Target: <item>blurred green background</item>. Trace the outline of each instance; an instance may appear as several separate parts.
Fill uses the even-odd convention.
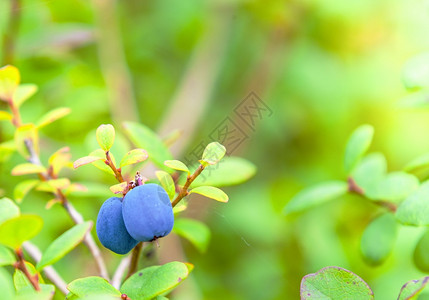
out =
[[[259,168],[256,176],[241,186],[225,188],[231,199],[227,204],[193,202],[186,215],[205,221],[212,230],[212,240],[207,253],[201,254],[186,241],[178,242],[174,236],[162,240],[153,260],[183,259],[196,265],[192,277],[176,292],[172,299],[298,299],[301,277],[326,266],[337,265],[356,272],[372,286],[377,299],[395,299],[403,282],[423,276],[412,264],[412,252],[422,230],[402,227],[395,252],[381,267],[366,266],[359,253],[359,240],[364,227],[381,209],[356,197],[349,196],[292,218],[282,216],[282,209],[289,199],[303,187],[329,179],[344,179],[342,156],[348,135],[360,124],[369,123],[375,127],[375,136],[371,151],[381,151],[387,156],[389,170],[397,170],[413,158],[429,150],[429,124],[427,111],[399,108],[398,101],[408,93],[401,83],[401,71],[407,59],[429,49],[429,5],[427,1],[409,0],[359,0],[187,1],[104,1],[0,0],[0,28],[3,38],[0,58],[20,68],[23,83],[37,83],[40,91],[22,107],[24,121],[34,121],[51,109],[61,106],[71,107],[72,111],[67,117],[44,129],[41,135],[42,161],[61,146],[70,146],[74,159],[88,154],[95,146],[94,130],[102,123],[113,123],[119,130],[122,120],[138,120],[165,136],[174,129],[183,129],[183,136],[172,148],[177,158],[183,158],[225,118],[238,119],[233,109],[252,91],[274,112],[257,120],[254,130],[242,127],[249,137],[233,154],[247,158]],[[65,174],[75,181],[93,183],[91,195],[71,199],[86,219],[94,219],[101,204],[110,194],[107,187],[115,182],[97,169],[88,167]],[[22,211],[38,211],[45,219],[44,230],[34,241],[43,249],[57,236],[73,224],[59,205],[45,211],[44,206],[49,196],[34,191],[24,201]],[[86,247],[81,246],[55,265],[67,281],[95,272]],[[12,159],[0,165],[0,187],[4,195],[12,197],[13,187],[22,179],[10,176],[10,169],[23,159],[15,154]],[[3,122],[0,126],[0,141],[11,139],[13,127]],[[113,270],[120,258],[105,250],[105,257]],[[117,146],[118,157],[129,149],[123,138]],[[20,3],[17,9],[11,9],[10,3]],[[19,23],[11,26],[10,17]]]

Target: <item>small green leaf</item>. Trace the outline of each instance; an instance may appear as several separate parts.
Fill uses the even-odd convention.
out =
[[[362,125],[355,130],[350,137],[346,146],[345,154],[344,159],[344,166],[346,173],[350,173],[359,161],[369,148],[373,138],[374,133],[374,129],[371,125]]]
[[[403,81],[406,87],[410,89],[413,88],[421,88],[429,86],[429,53],[424,53],[417,56],[412,57],[411,59],[407,61],[403,69]]]
[[[129,165],[145,161],[148,157],[148,155],[146,151],[142,149],[133,149],[125,154],[120,163],[120,168]]]
[[[289,214],[303,211],[307,209],[335,199],[340,197],[347,193],[348,189],[348,184],[342,181],[328,181],[305,189],[300,192],[293,197],[287,204],[284,209],[284,214]]]
[[[113,185],[109,187],[110,191],[115,194],[124,194],[125,191],[128,185],[128,183],[126,182],[121,182],[121,183]]]
[[[60,178],[58,179],[53,179],[46,181],[40,183],[36,188],[37,189],[35,190],[55,193],[59,189],[65,189],[69,187],[71,183],[69,179],[67,178]]]
[[[226,203],[229,200],[228,195],[218,188],[210,186],[201,186],[193,189],[189,192],[189,194],[194,193],[200,194],[206,197],[213,199],[217,201]]]
[[[48,162],[49,166],[52,170],[52,173],[57,176],[61,170],[65,167],[70,167],[71,163],[71,156],[69,147],[63,147],[58,150],[50,156]]]
[[[174,197],[175,193],[175,185],[171,175],[164,171],[158,170],[160,171],[156,171],[156,175],[161,185],[166,191],[170,199],[171,199]]]
[[[6,266],[8,265],[12,265],[16,262],[16,258],[12,251],[8,248],[4,246],[0,245],[0,267]]]
[[[17,217],[10,219],[4,222],[0,226],[0,243],[9,247],[16,249],[21,246],[23,242],[29,240],[38,234],[42,228],[43,222],[42,218],[36,215],[22,215]]]
[[[301,282],[300,294],[302,300],[325,299],[344,299],[363,300],[374,299],[374,294],[366,282],[357,275],[350,271],[339,267],[326,267],[315,273],[304,276]]]
[[[20,212],[19,208],[11,199],[7,198],[3,198],[1,199],[0,200],[0,224],[12,218],[19,216]]]
[[[37,123],[37,128],[42,128],[69,114],[71,111],[71,109],[66,107],[61,107],[52,110],[45,114]]]
[[[242,158],[236,157],[225,157],[220,163],[206,167],[201,175],[196,178],[191,185],[191,187],[205,186],[209,185],[218,187],[235,185],[240,184],[248,180],[255,175],[256,171],[256,166],[250,162]],[[194,170],[199,166],[194,166]]]
[[[402,223],[407,225],[420,226],[425,226],[429,225],[429,207],[427,204],[427,200],[429,197],[429,181],[425,181],[420,187],[406,198],[399,206],[396,212],[396,218]]]
[[[404,167],[404,171],[412,173],[416,173],[422,170],[422,169],[426,169],[429,168],[429,153],[426,153],[414,159],[410,162]]]
[[[96,138],[99,145],[101,149],[108,152],[113,145],[115,137],[115,131],[114,127],[110,124],[101,124],[97,129],[96,134]]]
[[[206,163],[205,166],[208,165],[214,165],[218,163],[224,156],[226,152],[226,148],[221,144],[217,142],[213,142],[209,144],[208,144],[203,153],[202,157],[202,161]]]
[[[14,299],[15,291],[13,283],[12,278],[8,272],[5,268],[0,268],[0,287],[1,295],[3,299]]]
[[[96,156],[87,156],[80,158],[73,163],[74,170],[84,165],[92,163],[96,161],[103,160],[105,160],[105,158]]]
[[[174,288],[187,278],[192,269],[192,265],[179,262],[171,262],[160,266],[154,266],[143,269],[137,272],[124,282],[121,288],[121,292],[125,294],[133,300],[148,300],[160,295],[165,294]]]
[[[19,203],[21,203],[23,199],[40,181],[35,179],[29,179],[31,180],[26,180],[22,181],[15,186],[14,191],[14,196],[15,200]]]
[[[190,172],[187,166],[182,162],[178,160],[168,160],[164,162],[164,165],[172,169],[180,171],[187,172],[189,176]]]
[[[159,137],[149,128],[142,124],[131,122],[124,122],[123,125],[125,133],[132,143],[138,147],[146,150],[149,156],[149,159],[155,163],[159,168],[166,170],[166,168],[163,163],[166,160],[172,159],[172,155],[168,149]]]
[[[360,246],[361,252],[368,263],[372,265],[378,265],[384,262],[393,249],[396,240],[397,234],[397,224],[393,215],[389,213],[385,213],[372,221],[367,227],[363,233]]]
[[[389,174],[383,179],[378,181],[372,191],[365,194],[371,199],[376,200],[380,200],[389,201],[394,203],[398,203],[404,199],[419,187],[419,182],[417,178],[413,175],[402,172],[393,172]]]
[[[13,99],[13,96],[19,84],[20,80],[20,75],[19,71],[16,67],[9,65],[7,65],[1,68],[0,69],[0,99],[5,101],[9,101]]]
[[[33,84],[20,84],[17,88],[15,92],[13,97],[13,101],[16,107],[20,107],[24,102],[36,93],[38,89],[37,85]]]
[[[15,296],[14,300],[29,300],[27,299],[36,300],[52,300],[55,293],[55,286],[51,284],[39,284],[41,291],[37,292],[34,288],[33,286],[29,285],[20,289],[16,296]]]
[[[429,272],[429,230],[427,230],[421,237],[418,242],[416,246],[414,251],[413,258],[415,264],[418,269],[425,273]]]
[[[78,297],[82,298],[90,296],[104,295],[109,296],[121,296],[121,293],[117,290],[111,285],[103,278],[95,276],[89,276],[91,277],[80,278],[75,280],[68,284],[67,289],[72,293]]]
[[[24,163],[16,166],[12,169],[11,174],[15,176],[30,174],[35,174],[42,173],[46,172],[46,170],[43,166],[30,163]]]
[[[190,241],[199,251],[203,253],[207,250],[209,243],[211,235],[210,229],[203,223],[199,221],[191,219],[185,218],[180,218],[175,220],[173,230],[175,233]]]
[[[12,120],[13,116],[8,112],[4,111],[0,111],[0,121],[6,120],[8,121]]]
[[[26,143],[31,143],[33,149],[36,154],[39,154],[39,142],[38,131],[35,125],[30,123],[31,124],[26,124],[19,127],[15,130],[15,135],[14,137],[16,149],[21,155],[27,159],[31,156],[29,152]]]
[[[351,175],[355,182],[364,192],[366,196],[373,194],[377,187],[378,182],[384,178],[387,171],[387,163],[385,158],[383,154],[379,153],[371,153],[363,158],[361,162],[356,166]]]
[[[51,243],[44,253],[41,259],[37,265],[37,270],[40,270],[49,265],[53,264],[63,257],[77,246],[83,240],[85,235],[90,231],[92,227],[92,221],[87,221],[87,222],[76,225],[64,233]]]
[[[93,162],[92,161],[92,165],[103,171],[112,175],[114,175],[114,173],[110,167],[104,162],[106,160],[106,156],[105,152],[101,149],[97,149],[89,154],[89,156],[95,156],[100,158],[101,159]],[[116,167],[116,161],[114,156],[112,152],[109,152],[110,157]]]
[[[426,286],[429,282],[429,275],[418,280],[411,280],[404,284],[401,289],[399,295],[398,300],[407,300],[416,299],[415,297],[420,294],[420,293]]]

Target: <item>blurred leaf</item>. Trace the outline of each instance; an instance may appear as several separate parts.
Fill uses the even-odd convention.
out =
[[[388,201],[392,202],[397,203],[404,199],[419,187],[419,182],[417,178],[413,175],[402,172],[391,172],[384,178],[377,183],[373,191],[367,195],[371,199]]]
[[[16,258],[13,252],[8,248],[4,246],[0,245],[0,267],[6,266],[8,265],[12,265],[16,262]]]
[[[387,163],[385,158],[383,154],[379,153],[371,153],[363,158],[361,162],[356,166],[351,175],[354,180],[359,187],[363,189],[365,195],[372,194],[376,188],[378,182],[384,178],[387,171]]]
[[[394,216],[390,213],[386,213],[374,219],[366,228],[363,233],[360,246],[361,252],[367,262],[371,265],[378,265],[384,262],[392,251],[397,237],[397,224]]]
[[[182,162],[178,160],[168,160],[164,162],[164,165],[172,169],[180,171],[187,172],[189,176],[190,172],[187,166]]]
[[[429,181],[425,181],[427,182],[422,183],[420,187],[406,198],[398,207],[396,213],[396,218],[402,223],[406,225],[421,226],[425,226],[429,225],[429,207],[427,204],[427,200],[429,197]]]
[[[37,123],[37,128],[42,128],[67,115],[71,112],[71,109],[66,107],[61,107],[52,110],[45,114]]]
[[[175,215],[186,210],[188,205],[188,202],[186,198],[185,198],[181,200],[177,205],[173,207],[173,212]]]
[[[15,104],[16,107],[20,107],[24,102],[36,93],[38,89],[37,85],[33,84],[20,84],[17,88],[14,94],[13,100]]]
[[[365,300],[370,299],[374,299],[374,295],[368,284],[357,275],[350,271],[339,267],[326,267],[315,273],[304,276],[301,282],[300,296],[302,300],[309,299],[352,299],[356,300],[360,299]]]
[[[113,145],[115,137],[115,131],[114,127],[110,124],[101,124],[97,129],[96,134],[96,138],[100,148],[106,152],[110,150],[110,149]]]
[[[41,259],[37,264],[37,270],[40,270],[49,265],[53,264],[59,260],[72,250],[83,240],[85,235],[90,231],[93,225],[91,221],[89,221],[76,225],[64,233],[51,243],[44,253]]]
[[[91,277],[80,278],[73,281],[67,285],[67,289],[78,297],[85,297],[98,295],[115,296],[121,296],[121,293],[108,283],[106,279],[99,277],[93,276],[89,276]]]
[[[150,129],[144,125],[138,123],[130,122],[123,123],[124,131],[127,136],[137,147],[145,149],[149,155],[149,159],[155,163],[160,169],[165,169],[165,166],[163,165],[163,161],[172,159],[172,155],[160,138]]]
[[[206,252],[208,245],[209,245],[211,233],[209,228],[203,223],[199,221],[191,219],[185,218],[180,218],[175,220],[173,230],[175,233],[190,241],[199,251],[203,253]]]
[[[110,191],[115,194],[124,194],[124,192],[126,189],[128,185],[128,183],[126,182],[121,182],[121,183],[113,185],[109,187]]]
[[[201,175],[196,178],[191,185],[191,187],[205,186],[209,185],[218,187],[235,185],[240,184],[248,180],[253,177],[256,172],[256,166],[252,163],[242,158],[236,157],[226,157],[222,160],[218,164],[206,167]],[[195,166],[195,170],[196,168],[199,166]]]
[[[20,212],[19,208],[11,199],[7,198],[3,198],[1,199],[0,200],[0,224],[12,218],[19,216]]]
[[[418,91],[411,94],[407,95],[399,101],[398,106],[401,108],[428,108],[429,106],[429,90],[427,89],[423,89],[425,90]]]
[[[170,262],[161,266],[153,266],[140,270],[127,279],[123,284],[120,291],[125,294],[133,300],[148,300],[160,295],[165,294],[174,288],[187,278],[192,269],[192,265],[179,262]]]
[[[176,129],[171,132],[163,139],[163,143],[168,147],[172,145],[182,136],[183,132],[183,131],[179,129]]]
[[[39,142],[38,131],[35,125],[30,123],[31,124],[27,124],[23,125],[16,129],[14,138],[17,151],[24,157],[27,159],[30,157],[30,154],[27,147],[25,143],[27,141],[26,140],[30,142],[35,153],[39,155]]]
[[[346,173],[350,173],[359,161],[369,148],[372,141],[374,132],[374,128],[370,125],[365,124],[360,126],[353,132],[348,141],[346,147],[344,159],[344,166]]]
[[[22,243],[32,238],[38,234],[42,228],[43,224],[42,218],[36,215],[23,215],[10,219],[4,222],[0,225],[0,244],[8,246],[14,249],[16,249],[21,246]]]
[[[47,171],[43,166],[30,163],[24,163],[16,166],[12,169],[11,174],[15,176],[30,174],[34,174],[43,173]]]
[[[148,155],[146,151],[142,149],[133,149],[125,154],[125,155],[121,160],[120,164],[120,168],[129,165],[145,161],[148,157]]]
[[[189,194],[196,193],[215,200],[217,201],[226,203],[229,200],[228,195],[218,188],[210,186],[198,186],[200,187],[193,188],[189,193]]]
[[[70,186],[68,191],[65,192],[68,193],[73,196],[82,197],[98,197],[104,198],[112,196],[109,190],[110,189],[107,189],[105,184],[98,183],[94,182],[75,182]]]
[[[309,187],[301,191],[292,198],[287,204],[284,209],[285,215],[293,213],[303,211],[307,209],[321,204],[328,201],[333,200],[347,193],[348,189],[347,183],[340,181],[328,181],[315,186]]]
[[[429,275],[418,280],[411,280],[404,284],[401,289],[399,295],[398,300],[403,300],[416,299],[415,297],[424,289],[429,282]]]
[[[217,142],[213,142],[209,144],[208,144],[203,153],[202,158],[200,162],[201,163],[205,166],[210,165],[214,165],[218,163],[224,156],[226,152],[226,148],[221,144]]]
[[[414,159],[410,162],[404,167],[404,171],[412,173],[415,173],[421,170],[421,169],[425,169],[429,168],[429,153],[426,153]]]
[[[101,158],[97,156],[87,156],[80,158],[73,163],[73,167],[76,169],[81,166],[92,163],[99,160],[103,160],[106,158]]]
[[[29,180],[25,180],[20,182],[15,186],[14,191],[14,196],[15,200],[19,203],[21,203],[24,197],[37,185],[40,181],[36,179],[31,179]]]
[[[0,111],[0,121],[6,120],[8,121],[12,120],[13,117],[9,112],[5,111]]]
[[[19,84],[20,80],[20,75],[19,70],[15,67],[10,65],[6,65],[6,66],[0,68],[0,99],[6,101],[12,100],[14,94]]]
[[[89,154],[89,156],[95,156],[100,158],[101,159],[93,162],[92,161],[92,165],[105,172],[114,175],[114,173],[109,166],[105,164],[106,157],[105,152],[101,149],[97,149]],[[116,166],[116,161],[114,156],[112,152],[109,152],[110,157],[115,166]]]
[[[11,141],[7,141],[0,144],[0,162],[4,162],[7,161],[16,149],[15,141],[13,140],[9,140]]]
[[[403,69],[403,81],[406,87],[411,89],[412,88],[421,88],[429,86],[429,53],[425,53],[414,57],[407,61]]]
[[[158,170],[157,172],[156,170],[156,175],[161,185],[166,191],[170,199],[171,199],[174,197],[175,193],[175,185],[173,180],[170,174],[166,173],[168,172]]]
[[[429,272],[429,230],[425,230],[427,231],[422,235],[417,244],[414,251],[413,258],[415,264],[417,268],[423,272]]]
[[[55,286],[51,284],[39,284],[41,291],[39,292],[35,291],[33,287],[34,286],[29,285],[20,289],[16,296],[15,296],[14,300],[29,300],[27,299],[36,300],[52,300],[55,292]]]
[[[58,189],[65,189],[69,187],[70,185],[70,180],[67,178],[60,178],[58,179],[53,179],[46,181],[40,183],[36,188],[38,191],[42,191],[55,193],[57,190]]]
[[[71,156],[69,147],[63,147],[58,150],[49,157],[48,163],[54,175],[58,175],[62,168],[70,166],[71,162]]]
[[[13,283],[12,278],[8,272],[4,268],[0,268],[0,288],[1,294],[3,299],[15,299],[14,297],[15,291]]]

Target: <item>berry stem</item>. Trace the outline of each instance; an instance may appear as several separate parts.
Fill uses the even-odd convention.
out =
[[[139,259],[143,246],[143,242],[139,242],[134,248],[131,257],[130,265],[128,271],[128,272],[125,279],[127,279],[137,271],[138,263]]]

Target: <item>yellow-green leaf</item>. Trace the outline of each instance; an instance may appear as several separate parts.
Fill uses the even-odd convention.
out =
[[[4,111],[0,111],[0,121],[5,120],[9,121],[12,120],[13,116],[8,112]]]
[[[171,175],[164,171],[158,170],[157,172],[156,170],[156,175],[161,185],[166,191],[170,199],[171,199],[174,197],[175,193],[175,185]]]
[[[218,163],[224,156],[226,152],[226,148],[221,144],[217,142],[213,142],[209,144],[208,144],[203,153],[202,158],[200,162],[205,166],[210,165],[214,165]]]
[[[145,161],[148,157],[148,155],[146,151],[142,149],[133,149],[125,154],[120,163],[120,168],[129,165]]]
[[[73,167],[76,169],[84,165],[92,163],[96,161],[106,159],[96,156],[87,156],[80,158],[73,163]]]
[[[19,208],[11,199],[7,198],[4,198],[0,199],[0,224],[4,222],[9,219],[19,216],[20,212]]]
[[[71,293],[75,295],[80,299],[85,299],[90,296],[100,296],[98,295],[107,296],[121,296],[121,293],[108,283],[106,279],[99,277],[93,276],[89,276],[91,277],[80,278],[73,281],[67,285],[67,288]],[[133,298],[133,300],[138,300],[138,298]]]
[[[19,153],[25,158],[29,158],[30,156],[26,143],[29,143],[36,154],[39,154],[39,143],[38,130],[34,124],[30,123],[31,124],[26,124],[19,127],[15,132],[15,136],[14,136],[16,148]]]
[[[71,109],[66,107],[61,107],[52,110],[45,114],[37,123],[37,127],[40,128],[41,128],[52,123],[57,120],[67,115],[71,112]]]
[[[221,202],[228,202],[229,199],[227,194],[225,193],[220,189],[215,187],[209,186],[201,186],[195,188],[190,191],[190,195],[192,193],[200,194],[204,196],[215,200]]]
[[[8,248],[4,246],[0,245],[0,267],[1,267],[14,264],[16,260],[15,256],[12,251]]]
[[[22,181],[15,186],[14,192],[14,196],[15,200],[19,203],[22,202],[22,201],[26,194],[32,190],[40,181],[36,179],[29,179],[31,180],[26,180]]]
[[[111,185],[109,189],[115,194],[123,194],[128,185],[128,183],[126,182],[122,182],[120,183],[112,186]]]
[[[0,244],[16,249],[21,246],[23,242],[29,240],[38,234],[42,228],[43,224],[42,218],[36,215],[22,215],[17,217],[10,219],[0,224]]]
[[[58,179],[53,179],[46,181],[42,182],[38,185],[36,189],[39,191],[51,192],[55,192],[59,189],[64,189],[68,188],[70,184],[70,180],[67,178],[60,178]]]
[[[16,107],[20,107],[24,102],[36,93],[38,89],[37,85],[33,84],[20,84],[17,88],[15,92],[13,97],[13,101]]]
[[[190,174],[190,172],[187,166],[182,162],[178,160],[166,160],[164,163],[164,165],[175,170],[186,172],[189,174]]]
[[[19,70],[15,67],[11,65],[7,65],[1,68],[0,69],[0,99],[5,101],[9,101],[12,100],[14,94],[19,84],[20,80],[20,75]]]
[[[113,145],[115,137],[115,131],[114,127],[110,124],[101,124],[97,129],[96,134],[96,138],[99,145],[101,149],[108,152]]]
[[[35,174],[42,173],[46,172],[46,170],[43,166],[30,163],[24,163],[18,165],[13,168],[11,174],[15,176],[30,174]]]
[[[48,161],[50,169],[51,168],[52,168],[52,172],[54,175],[58,175],[62,168],[72,166],[71,160],[71,156],[69,147],[64,147],[62,148],[61,148],[51,155]]]

